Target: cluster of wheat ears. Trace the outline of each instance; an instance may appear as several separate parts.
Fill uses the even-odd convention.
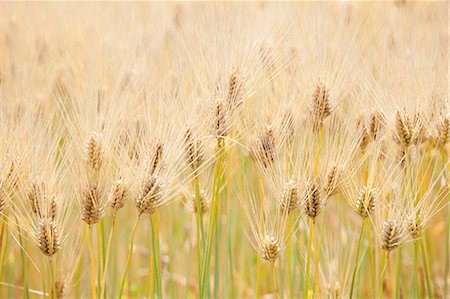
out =
[[[301,298],[450,298],[449,243],[450,116],[448,98],[448,3],[394,3],[66,3],[0,3],[0,297],[99,298]]]

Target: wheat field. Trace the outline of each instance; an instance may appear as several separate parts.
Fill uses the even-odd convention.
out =
[[[0,2],[0,298],[450,298],[450,177],[449,30],[447,2],[400,2],[60,2]]]

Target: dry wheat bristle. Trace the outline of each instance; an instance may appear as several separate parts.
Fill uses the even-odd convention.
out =
[[[101,168],[103,161],[103,155],[102,138],[101,134],[98,133],[94,131],[90,134],[89,135],[88,140],[86,146],[86,155],[85,159],[87,163],[93,170],[97,171]]]
[[[286,183],[281,196],[281,205],[284,211],[285,210],[287,209],[287,213],[290,213],[299,207],[300,203],[300,195],[298,185],[297,185],[295,180],[291,179]]]
[[[397,222],[392,220],[388,220],[383,223],[383,225],[381,235],[381,248],[386,251],[391,251],[396,248],[400,245],[402,229],[401,225]]]
[[[343,173],[342,169],[337,165],[333,165],[327,174],[323,189],[326,194],[331,195],[335,193],[336,193],[338,185]]]
[[[450,140],[450,114],[447,114],[445,117],[441,118],[439,123],[438,126],[438,142],[440,145],[444,145],[448,143]]]
[[[227,105],[223,99],[217,99],[214,101],[213,118],[212,116],[213,122],[213,133],[216,138],[218,142],[218,146],[221,147],[224,145],[224,140],[223,138],[228,136],[230,132],[231,128],[229,110]]]
[[[4,177],[3,182],[3,187],[7,194],[10,194],[15,190],[19,183],[20,178],[19,169],[21,166],[22,161],[20,157],[16,157],[16,158],[12,160]]]
[[[0,213],[1,213],[6,209],[7,205],[8,194],[4,188],[3,187],[3,181],[0,180]]]
[[[293,142],[295,136],[296,130],[295,119],[293,113],[290,109],[285,109],[283,112],[281,119],[281,129],[282,135],[286,136],[286,140],[289,142]]]
[[[329,90],[323,81],[319,80],[313,95],[313,105],[312,112],[314,119],[314,128],[318,129],[322,126],[325,119],[331,115],[331,108]]]
[[[154,212],[157,207],[157,205],[161,198],[161,186],[159,180],[157,176],[150,176],[145,178],[142,184],[141,189],[135,203],[138,210],[140,214],[147,213],[145,214],[150,214],[154,213]]]
[[[209,209],[209,203],[206,191],[202,189],[201,191],[200,189],[200,206],[202,214],[205,214]],[[196,194],[192,194],[191,199],[191,208],[194,214],[195,213],[196,214],[198,210],[197,203],[197,199]]]
[[[243,98],[243,83],[238,69],[237,69],[230,75],[228,83],[228,90],[226,99],[228,107],[230,110],[235,108],[242,104]]]
[[[100,197],[101,199],[101,193],[97,185],[93,184],[92,185],[88,185],[82,194],[82,200],[81,204],[82,212],[82,218],[88,225],[92,225],[96,223],[100,220],[103,215],[104,211],[104,207],[101,206]]]
[[[275,160],[276,154],[276,135],[274,129],[272,125],[267,125],[263,132],[259,133],[255,141],[256,145],[254,149],[254,155],[256,156],[257,160],[261,162],[262,166],[266,168],[273,164]]]
[[[373,213],[375,209],[376,193],[375,189],[364,186],[358,193],[358,198],[355,204],[356,210],[359,215],[363,218],[366,218]]]
[[[408,118],[405,114],[398,111],[396,113],[395,127],[396,131],[395,133],[394,140],[403,147],[406,148],[410,145],[412,140],[413,134],[413,129],[409,119]]]
[[[265,235],[265,236],[261,242],[260,247],[261,253],[261,257],[266,260],[270,261],[274,261],[278,256],[281,250],[280,242],[277,239],[273,234],[269,235]]]
[[[60,241],[60,234],[55,221],[51,219],[47,218],[43,218],[39,221],[38,232],[36,237],[37,239],[39,248],[44,255],[51,257],[56,253],[57,253],[61,246]]]
[[[420,111],[416,111],[418,112],[415,112],[410,121],[410,122],[412,129],[413,134],[412,143],[417,144],[421,143],[426,140],[427,134],[427,132],[425,124],[425,116]]]
[[[125,204],[127,199],[128,199],[129,195],[128,183],[127,182],[122,180],[123,179],[119,179],[113,182],[113,186],[111,188],[110,200],[109,200],[111,208],[115,211],[117,211],[122,208]]]
[[[187,162],[192,168],[195,172],[201,165],[204,159],[204,149],[203,144],[199,138],[195,138],[192,130],[189,125],[186,124],[184,131],[184,144],[185,158]]]
[[[314,221],[319,214],[321,210],[322,206],[320,192],[320,184],[317,182],[311,182],[307,187],[306,197],[305,204],[305,211],[306,215],[310,217]]]

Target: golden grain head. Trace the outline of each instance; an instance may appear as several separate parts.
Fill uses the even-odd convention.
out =
[[[136,207],[140,215],[141,214],[153,214],[158,206],[159,203],[162,197],[162,190],[160,181],[157,176],[147,176],[143,181],[141,189],[135,202]]]
[[[38,180],[32,183],[29,192],[27,193],[27,197],[32,211],[35,215],[40,216],[42,215],[41,206],[41,204],[45,203],[48,195],[48,188],[47,184],[43,181]]]
[[[166,152],[165,145],[162,141],[158,140],[158,141],[154,142],[152,146],[148,151],[147,153],[146,170],[146,174],[150,176],[155,175],[164,170],[165,164],[165,158]]]
[[[231,125],[230,112],[226,102],[222,99],[219,98],[213,101],[213,108],[211,117],[212,121],[212,125],[213,133],[218,142],[218,146],[221,147],[224,145],[224,138],[230,134],[231,129]]]
[[[407,217],[406,222],[406,226],[412,238],[415,239],[419,238],[422,230],[422,225],[419,216],[414,215],[414,216]]]
[[[407,115],[406,114],[399,111],[397,111],[396,114],[395,123],[395,127],[394,140],[400,145],[404,148],[408,148],[411,143],[413,136],[413,128],[411,123]]]
[[[304,209],[307,216],[314,220],[315,220],[321,211],[322,207],[321,197],[320,190],[320,184],[316,181],[308,184],[306,192],[306,196]]]
[[[262,258],[269,261],[273,262],[278,256],[281,250],[281,246],[280,242],[273,233],[269,235],[265,235],[263,239],[261,240],[260,249],[260,253]]]
[[[61,247],[60,233],[58,229],[55,221],[49,218],[42,218],[39,222],[38,227],[38,231],[36,237],[39,248],[44,255],[51,257],[58,252]]]
[[[197,198],[196,194],[193,194],[192,193],[190,206],[192,211],[196,214],[198,210],[199,210],[198,205],[200,205],[201,213],[202,215],[208,212],[209,208],[209,203],[208,196],[205,190],[201,189],[199,193],[199,202],[197,202]]]
[[[343,170],[337,165],[333,165],[328,172],[326,176],[325,181],[323,188],[324,192],[329,195],[334,195],[337,191],[338,186],[343,174]]]
[[[381,248],[386,251],[388,252],[393,250],[401,245],[402,237],[402,233],[403,228],[399,222],[392,220],[388,220],[383,223],[383,225],[381,233]]]
[[[103,141],[102,135],[94,131],[89,134],[88,139],[86,145],[86,149],[85,160],[88,165],[95,171],[99,171],[102,165],[104,157],[104,151],[102,143]]]
[[[253,149],[253,154],[256,158],[258,162],[260,162],[263,167],[267,168],[275,162],[277,150],[277,143],[276,145],[277,138],[274,127],[271,125],[267,125],[264,130],[257,135]]]
[[[364,115],[360,114],[356,121],[356,128],[359,135],[359,146],[362,152],[366,152],[365,151],[370,141],[370,133],[368,128],[366,124],[366,119],[365,121]]]
[[[441,145],[447,145],[445,144],[449,143],[450,137],[450,114],[445,115],[447,116],[441,118],[438,125],[438,143]]]
[[[375,208],[376,197],[376,193],[375,189],[365,186],[358,192],[358,197],[356,201],[355,206],[357,212],[361,217],[365,219],[366,218],[374,212]]]
[[[332,109],[331,111],[330,94],[329,89],[323,81],[319,80],[315,89],[313,96],[313,102],[312,113],[314,121],[314,129],[318,129],[322,126],[325,119],[331,115]]]
[[[186,125],[184,129],[184,149],[185,157],[186,161],[189,165],[195,172],[200,167],[204,160],[204,147],[201,139],[195,137],[193,132],[190,126]]]
[[[369,117],[369,121],[368,130],[370,135],[373,140],[377,140],[380,136],[384,126],[383,115],[379,112],[372,112]]]
[[[114,181],[111,190],[109,202],[111,207],[115,212],[122,208],[125,204],[129,196],[129,187],[127,182],[121,179],[119,179]]]
[[[93,184],[90,184],[83,190],[81,198],[82,220],[86,222],[88,225],[92,225],[98,222],[102,217],[104,213],[104,208],[101,203],[101,198],[102,194],[97,185]]]
[[[66,291],[67,285],[65,281],[63,280],[56,280],[55,282],[55,286],[56,298],[59,299],[63,298]],[[53,290],[52,291],[53,293]]]
[[[238,69],[236,69],[230,76],[228,82],[228,89],[226,99],[227,104],[229,109],[231,110],[236,108],[242,104],[243,100],[243,82],[240,73]]]
[[[300,202],[301,200],[299,188],[295,180],[291,179],[285,184],[281,197],[281,206],[283,210],[287,210],[288,213],[290,213],[296,209],[300,206]]]

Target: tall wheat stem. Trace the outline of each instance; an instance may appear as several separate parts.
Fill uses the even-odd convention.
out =
[[[359,259],[362,245],[364,238],[364,232],[366,224],[366,220],[364,220],[364,221],[361,228],[360,235],[358,242],[357,250],[356,254],[355,265],[352,276],[349,299],[350,298],[353,298],[353,292],[355,284],[355,282],[359,273],[358,271],[359,269]]]
[[[49,297],[53,298],[57,298],[56,287],[55,281],[54,268],[53,264],[53,260],[50,256],[49,260],[50,278],[50,284],[49,289],[50,287],[51,293],[52,295]]]
[[[401,275],[402,257],[402,247],[400,247],[399,249],[398,247],[398,252],[396,264],[396,275],[395,282],[396,280],[395,289],[395,296],[396,298],[400,298],[401,279]]]
[[[309,231],[308,248],[306,266],[305,280],[304,289],[304,298],[307,299],[308,297],[309,290],[310,268],[310,263],[312,252],[312,247],[314,226],[315,224],[313,220],[314,219],[309,218]]]
[[[418,269],[418,265],[419,245],[417,241],[418,240],[414,241],[414,260],[413,265],[412,280],[411,291],[413,299],[418,297],[418,284],[417,277]]]
[[[198,270],[198,285],[200,291],[202,280],[202,250],[204,243],[204,236],[202,218],[202,210],[200,190],[199,183],[199,179],[196,172],[194,180],[196,199],[196,214],[197,236],[197,248]]]
[[[157,296],[157,298],[162,298],[162,289],[161,276],[160,255],[160,251],[159,228],[159,219],[158,211],[156,211],[150,218],[152,230],[152,242],[154,262],[156,286]]]
[[[112,224],[108,239],[106,254],[105,259],[105,263],[103,271],[101,286],[101,298],[103,299],[105,295],[106,289],[106,275],[108,268],[109,262],[110,252],[112,241],[113,236],[115,229],[117,218],[117,214],[118,213],[114,212],[113,217]]]
[[[22,271],[24,278],[24,285],[23,292],[24,298],[29,298],[28,278],[26,258],[25,253],[25,249],[23,241],[22,232],[18,221],[17,216],[15,216],[18,233],[19,244],[20,246],[22,267]]]
[[[380,277],[379,284],[380,282],[379,289],[379,298],[381,299],[383,298],[384,288],[384,281],[386,273],[387,271],[389,275],[389,267],[390,269],[389,262],[390,264],[389,259],[390,255],[389,252],[387,252],[384,257],[384,265],[380,275]]]
[[[88,234],[87,239],[87,243],[90,257],[91,275],[91,298],[94,299],[96,298],[96,292],[95,273],[95,259],[92,246],[91,236],[91,232],[92,226],[91,228],[90,224],[87,230]]]
[[[419,240],[421,248],[422,254],[422,261],[424,268],[426,282],[427,292],[428,298],[433,298],[432,291],[433,291],[430,277],[428,264],[425,246],[424,246],[423,242],[423,238]]]
[[[129,268],[133,252],[134,240],[135,235],[138,225],[141,215],[140,213],[136,220],[135,225],[134,225],[131,237],[129,254],[127,259],[124,273],[121,281],[121,285],[119,293],[118,298],[121,298],[122,296],[126,278]]]
[[[261,259],[259,255],[257,257],[257,263],[256,276],[257,274],[256,281],[256,298],[259,299],[260,297],[261,278],[262,271],[261,268]]]
[[[210,218],[208,228],[208,233],[206,246],[205,251],[205,256],[203,260],[202,281],[200,291],[200,298],[204,298],[206,291],[207,293],[209,282],[209,271],[213,238],[214,233],[216,230],[219,207],[220,179],[222,172],[222,164],[224,159],[223,146],[217,149],[216,154],[216,168],[214,176],[213,185],[213,194],[212,198]]]

